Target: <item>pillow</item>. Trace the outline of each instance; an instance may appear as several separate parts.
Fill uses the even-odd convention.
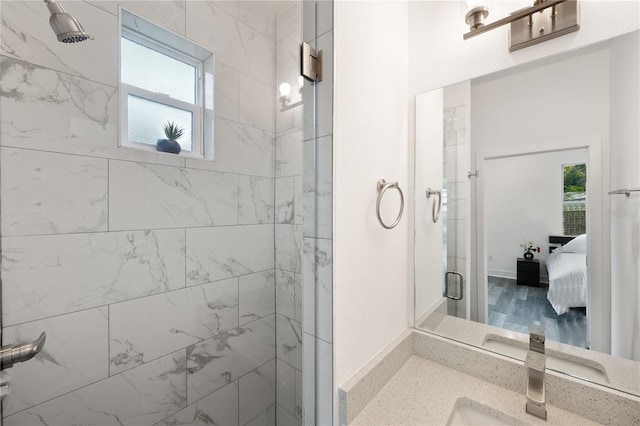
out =
[[[587,254],[587,235],[583,234],[578,236],[566,244],[562,248],[562,252],[569,253],[574,253]]]
[[[550,253],[545,261],[545,265],[546,264],[548,268],[553,268],[555,264],[559,262],[560,256],[562,253],[562,246],[556,248]]]

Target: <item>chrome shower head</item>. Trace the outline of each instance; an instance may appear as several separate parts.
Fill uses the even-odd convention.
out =
[[[50,24],[57,37],[58,41],[65,43],[70,43],[81,42],[90,39],[95,39],[91,35],[87,34],[76,18],[66,12],[64,8],[59,4],[51,0],[44,0],[51,14],[50,20]]]

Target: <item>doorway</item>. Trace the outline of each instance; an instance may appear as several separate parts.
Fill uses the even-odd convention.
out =
[[[580,188],[574,176],[577,164],[582,165],[577,169],[586,171],[588,152],[586,148],[570,149],[527,153],[486,158],[484,162],[483,189],[484,212],[482,216],[484,232],[485,294],[486,322],[491,325],[527,334],[530,323],[539,322],[549,339],[584,348],[588,347],[588,307],[589,284],[587,262],[586,201],[586,179]],[[566,234],[581,231],[580,236]]]

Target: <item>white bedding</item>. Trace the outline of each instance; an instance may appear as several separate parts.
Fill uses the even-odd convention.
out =
[[[567,253],[557,250],[552,253],[548,258],[546,263],[549,276],[549,289],[547,294],[547,298],[558,315],[560,315],[568,311],[570,307],[585,307],[587,295],[587,277],[586,254],[576,253]]]

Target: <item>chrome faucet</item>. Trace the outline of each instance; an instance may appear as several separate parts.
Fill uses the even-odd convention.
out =
[[[532,323],[529,327],[530,339],[528,352],[525,361],[525,365],[527,369],[526,412],[546,420],[547,416],[545,401],[546,401],[545,388],[545,337],[543,328],[539,324]]]

